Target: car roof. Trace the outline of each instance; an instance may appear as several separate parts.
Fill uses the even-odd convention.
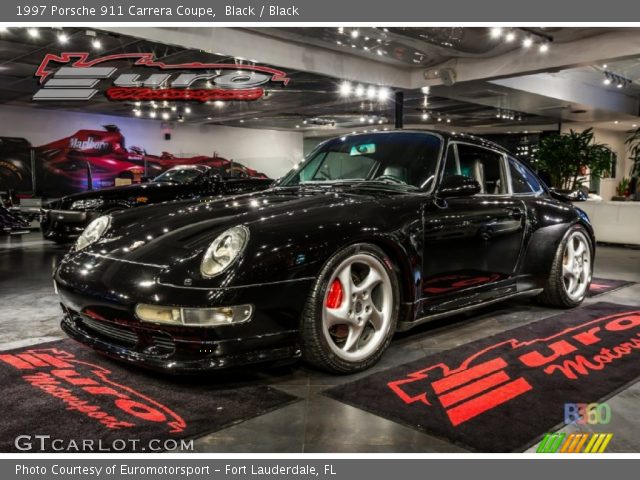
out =
[[[508,150],[496,143],[478,136],[461,132],[451,132],[435,130],[399,129],[393,130],[373,132],[347,134],[348,137],[369,136],[376,136],[400,134],[435,134],[449,141],[460,141],[497,150],[506,154],[513,155]]]

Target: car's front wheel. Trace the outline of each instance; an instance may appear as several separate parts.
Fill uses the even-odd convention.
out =
[[[567,233],[561,242],[556,252],[551,271],[543,292],[538,298],[541,303],[556,307],[569,308],[579,305],[586,297],[591,282],[593,266],[592,261],[592,245],[586,230],[581,225],[575,225]]]
[[[395,331],[399,312],[399,288],[397,274],[388,256],[378,247],[368,244],[357,244],[340,251],[329,260],[318,277],[304,310],[301,328],[303,358],[313,365],[335,373],[352,373],[366,369],[376,363],[388,346]]]

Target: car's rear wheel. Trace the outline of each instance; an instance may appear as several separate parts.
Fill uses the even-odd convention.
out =
[[[593,264],[592,259],[592,245],[586,230],[581,225],[575,225],[569,231],[558,247],[544,291],[538,298],[541,303],[564,308],[571,308],[581,304],[587,294],[592,277]]]
[[[327,262],[313,288],[304,311],[301,328],[303,358],[313,365],[335,373],[352,373],[366,369],[376,363],[390,343],[397,324],[399,308],[399,289],[397,275],[391,261],[380,248],[369,244],[357,244],[339,252]]]

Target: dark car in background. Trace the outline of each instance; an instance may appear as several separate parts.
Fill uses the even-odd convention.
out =
[[[249,175],[251,171],[238,163],[234,163],[234,169],[218,168],[205,165],[184,165],[173,167],[148,182],[84,192],[71,195],[46,203],[41,212],[41,227],[44,238],[59,243],[65,243],[73,240],[79,236],[90,221],[101,215],[109,214],[116,211],[162,202],[220,195],[230,195],[265,189],[274,181],[261,174],[257,177]]]
[[[469,135],[419,131],[401,131],[348,135],[321,143],[299,166],[266,191],[225,198],[163,204],[96,218],[58,266],[54,276],[64,313],[62,328],[73,338],[115,358],[135,364],[171,372],[198,371],[301,356],[309,363],[335,373],[349,373],[369,368],[380,358],[396,331],[406,330],[427,321],[520,296],[536,297],[543,304],[564,308],[576,307],[585,299],[592,276],[596,242],[588,216],[569,202],[555,197],[530,169],[496,144]]]

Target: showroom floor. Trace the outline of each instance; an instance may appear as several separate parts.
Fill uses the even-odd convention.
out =
[[[353,380],[370,372],[348,377],[330,376],[298,364],[292,366],[247,373],[249,381],[265,383],[301,398],[302,400],[266,414],[197,439],[195,445],[198,451],[217,452],[454,452],[463,450],[452,444],[331,399],[320,394],[330,386]],[[60,313],[49,272],[66,249],[42,241],[38,232],[23,237],[0,238],[0,350],[40,343],[63,337],[58,325]],[[375,369],[379,370],[410,361],[552,315],[556,311],[538,306],[526,300],[519,300],[484,309],[468,315],[439,321],[398,336]],[[631,452],[640,450],[640,440],[637,435],[640,424],[637,407],[640,401],[640,381],[608,400],[613,412],[611,423],[598,430],[615,432],[615,440],[609,445],[608,452]],[[595,276],[640,282],[640,249],[599,246]],[[640,305],[640,283],[586,301],[591,302],[605,301],[630,305]],[[227,376],[221,375],[223,381],[229,381]]]

